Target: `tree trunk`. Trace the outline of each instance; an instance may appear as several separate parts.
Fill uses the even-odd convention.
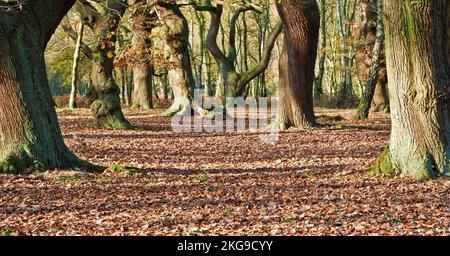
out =
[[[376,28],[376,41],[373,50],[372,64],[368,73],[368,77],[364,91],[362,95],[356,115],[355,119],[367,119],[369,115],[369,112],[377,84],[381,85],[378,77],[380,69],[381,61],[383,57],[384,32],[384,28],[381,14],[382,8],[382,4],[383,0],[376,0],[376,5],[375,10],[377,11]]]
[[[153,98],[152,87],[152,75],[153,71],[151,65],[144,63],[142,64],[136,64],[133,68],[133,76],[134,84],[132,100],[132,107],[134,108],[153,109],[153,103],[152,96]]]
[[[77,107],[76,100],[79,75],[78,72],[78,68],[80,60],[80,56],[81,46],[83,38],[84,28],[84,24],[80,22],[80,27],[77,38],[76,45],[74,53],[73,61],[71,85],[71,90],[69,102],[69,109],[74,109]]]
[[[316,122],[313,109],[313,94],[314,68],[316,60],[320,21],[320,15],[317,4],[315,0],[301,1],[292,1],[282,0],[282,2],[276,1],[277,9],[283,22],[285,34],[283,49],[280,60],[279,118],[276,124],[277,128],[286,129],[292,126],[297,127],[307,127],[314,126]]]
[[[157,8],[159,18],[164,25],[166,33],[166,45],[165,54],[169,64],[168,71],[168,77],[171,88],[172,87],[174,98],[171,106],[165,113],[165,115],[170,116],[177,114],[181,114],[187,111],[191,111],[190,104],[193,92],[191,91],[195,86],[190,59],[188,45],[189,27],[186,19],[179,9],[178,5],[175,2],[173,3],[160,4]]]
[[[119,129],[127,129],[132,127],[123,114],[120,99],[120,90],[115,81],[113,75],[115,53],[117,38],[117,31],[121,17],[126,9],[126,5],[120,0],[105,0],[94,6],[89,2],[85,0],[81,0],[76,4],[76,9],[81,15],[86,24],[91,28],[98,41],[93,52],[94,57],[91,77],[95,92],[92,96],[91,110],[95,119],[95,125],[106,128]]]
[[[183,114],[188,110],[191,114],[193,109],[203,116],[207,114],[207,111],[198,106],[193,100],[193,91],[195,87],[195,82],[193,76],[191,63],[188,46],[189,27],[186,19],[179,8],[177,2],[171,2],[169,3],[162,3],[157,6],[157,10],[159,18],[164,25],[166,32],[166,57],[169,63],[168,72],[169,83],[170,83],[174,95],[172,105],[165,113],[168,116],[172,116],[178,114]]]
[[[211,20],[206,41],[206,47],[214,58],[218,67],[220,80],[216,92],[216,97],[235,97],[239,95],[243,95],[247,85],[255,78],[256,78],[268,68],[272,51],[279,35],[282,31],[282,27],[281,23],[277,24],[267,40],[266,46],[263,52],[263,56],[260,62],[250,69],[246,68],[240,73],[237,72],[236,65],[237,52],[236,43],[236,25],[240,14],[244,13],[251,10],[255,10],[253,6],[241,6],[236,9],[230,21],[229,43],[228,44],[229,50],[227,55],[224,48],[220,49],[217,43],[217,39],[219,31],[222,26],[221,18],[223,12],[223,8],[222,4],[217,4],[217,7],[213,7],[210,1],[205,1],[208,5],[208,11],[210,12]]]
[[[134,108],[153,109],[153,94],[152,90],[153,70],[151,60],[151,54],[150,50],[152,45],[151,40],[151,34],[154,27],[153,20],[155,16],[154,12],[148,12],[146,8],[146,2],[137,1],[133,1],[130,8],[131,16],[131,30],[133,35],[131,44],[134,55],[132,59],[134,84],[132,100],[132,107]]]
[[[450,169],[450,135],[449,104],[450,64],[447,58],[448,50],[445,46],[448,40],[446,36],[449,26],[450,4],[447,0],[434,0],[412,1],[390,0],[384,2],[384,15],[386,30],[386,51],[388,74],[390,81],[389,89],[391,98],[392,131],[389,146],[382,155],[371,171],[391,174],[400,173],[406,176],[411,176],[423,180],[432,178],[439,174],[449,175]]]
[[[320,51],[319,66],[319,70],[316,80],[315,78],[314,89],[314,95],[315,99],[320,99],[323,93],[323,81],[325,70],[326,49],[327,45],[327,41],[326,16],[326,5],[325,0],[321,0],[320,5],[321,24],[320,27],[321,27],[320,42],[320,48],[319,53]]]
[[[348,41],[350,36],[349,25],[348,23],[349,19],[347,9],[348,7],[347,0],[336,0],[336,6],[338,9],[338,31],[342,41],[342,51],[340,60],[340,64],[342,69],[340,72],[340,82],[338,92],[339,101],[338,104],[340,106],[344,106],[348,99],[352,96],[353,90],[352,77],[350,72],[351,64],[351,60],[349,57],[350,46]]]
[[[377,111],[381,111],[388,112],[390,111],[389,100],[388,83],[387,72],[386,67],[381,67],[378,74],[378,79],[377,83],[375,87],[375,90],[372,102],[372,110],[376,112]],[[380,65],[383,66],[383,64]]]
[[[116,129],[126,129],[132,126],[124,116],[122,111],[120,99],[120,88],[117,86],[113,77],[113,58],[111,55],[114,51],[114,46],[107,47],[102,50],[102,46],[98,46],[95,52],[96,56],[94,58],[91,77],[93,85],[95,89],[95,99],[91,105],[91,109],[94,115],[96,125],[102,127]]]
[[[359,77],[361,80],[362,84],[366,85],[369,79],[369,72],[372,66],[375,53],[374,48],[377,38],[377,26],[378,22],[377,19],[382,17],[378,17],[377,6],[377,0],[361,0],[361,6],[366,17],[366,21],[363,29],[365,37],[364,48],[363,46],[357,58],[361,67],[362,67],[359,71]],[[385,58],[384,43],[380,49],[381,53],[379,63],[378,79],[376,80],[375,91],[372,98],[364,99],[370,103],[365,106],[371,106],[373,111],[389,111],[389,98],[387,90],[387,76]],[[360,92],[364,93],[364,88],[362,88]]]
[[[48,82],[44,58],[44,51],[48,41],[62,18],[74,3],[74,1],[54,1],[27,1],[21,10],[13,8],[8,12],[0,12],[0,172],[11,173],[16,173],[31,165],[40,165],[46,168],[62,168],[86,165],[68,149],[63,140]],[[36,29],[36,24],[39,24],[39,29]],[[51,9],[51,13],[46,10]]]

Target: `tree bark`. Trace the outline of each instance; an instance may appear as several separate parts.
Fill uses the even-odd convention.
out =
[[[387,71],[385,65],[385,58],[383,55],[383,59],[382,62],[384,61],[384,65],[383,62],[380,69],[378,73],[378,80],[375,87],[375,90],[371,106],[372,110],[376,112],[378,111],[389,112],[390,110],[389,101],[388,82]]]
[[[159,19],[162,21],[166,31],[166,57],[169,64],[168,71],[168,79],[172,88],[173,96],[172,106],[165,112],[165,115],[169,116],[186,114],[186,111],[193,113],[192,111],[196,111],[202,116],[206,115],[208,111],[204,110],[201,106],[197,105],[193,99],[194,98],[193,91],[195,87],[195,81],[193,75],[189,51],[189,27],[185,17],[179,8],[178,4],[174,1],[170,1],[167,3],[161,3],[156,7]]]
[[[76,8],[83,18],[84,22],[91,28],[98,41],[93,52],[93,64],[91,78],[95,91],[92,95],[92,99],[91,110],[95,119],[95,125],[106,128],[117,129],[127,129],[132,127],[123,114],[120,99],[120,90],[115,81],[113,75],[115,52],[117,37],[117,31],[121,17],[126,9],[126,5],[121,0],[104,0],[94,5],[85,0],[78,0]]]
[[[79,76],[78,72],[78,68],[80,60],[81,45],[82,43],[84,31],[84,24],[80,22],[80,29],[79,29],[75,48],[73,60],[72,74],[70,75],[72,76],[71,83],[71,89],[69,101],[69,109],[73,109],[77,108],[76,100],[77,94]]]
[[[38,164],[46,168],[63,168],[87,165],[70,151],[64,143],[48,83],[44,58],[44,51],[51,36],[63,17],[75,2],[70,0],[65,1],[61,0],[47,1],[25,1],[22,9],[13,8],[7,12],[0,12],[0,172],[15,173],[22,171],[25,167]]]
[[[145,64],[136,64],[133,68],[133,75],[134,85],[132,99],[132,108],[152,109],[154,108],[153,103],[153,89],[152,91],[153,70],[150,64],[143,63]]]
[[[361,7],[364,11],[366,19],[363,30],[365,38],[364,47],[361,47],[357,56],[357,59],[360,65],[359,76],[361,84],[367,85],[369,78],[369,72],[370,72],[375,54],[374,47],[377,40],[377,26],[378,22],[377,19],[379,18],[377,10],[377,0],[361,0]],[[387,77],[385,57],[384,43],[380,49],[381,52],[379,64],[379,69],[374,93],[372,98],[362,98],[360,104],[361,106],[362,101],[369,101],[369,105],[364,103],[364,105],[371,107],[373,111],[389,111],[389,96],[387,90]],[[368,90],[362,89],[362,93]],[[368,118],[368,114],[367,116],[361,118]]]
[[[166,49],[165,49],[167,61],[169,63],[168,72],[168,77],[170,85],[172,88],[174,96],[172,104],[165,113],[165,115],[170,116],[177,114],[181,114],[187,111],[191,111],[190,105],[193,94],[192,90],[195,86],[190,59],[188,45],[189,27],[186,19],[175,2],[161,3],[157,8],[158,16],[164,26],[166,34]]]
[[[316,0],[300,1],[284,0],[280,1],[276,0],[276,5],[284,26],[285,35],[283,48],[280,61],[279,116],[276,125],[278,129],[286,129],[290,127],[308,127],[316,125],[316,122],[313,109],[313,92],[314,70],[317,53],[320,21],[320,15]]]
[[[353,92],[353,86],[352,81],[351,70],[352,62],[350,56],[350,47],[348,41],[350,37],[350,30],[348,22],[350,17],[349,17],[347,9],[348,7],[348,0],[336,0],[336,5],[338,13],[338,29],[339,35],[342,40],[342,51],[340,60],[340,64],[342,68],[340,72],[340,82],[338,90],[338,95],[339,99],[338,106],[344,106],[348,99],[352,96]],[[356,6],[356,0],[355,3]]]
[[[384,41],[384,28],[382,19],[381,14],[382,8],[382,4],[383,0],[375,0],[376,4],[375,9],[377,13],[376,26],[376,39],[375,44],[373,48],[373,52],[372,63],[370,69],[368,73],[368,77],[365,88],[360,101],[356,115],[355,119],[367,119],[369,115],[369,111],[372,103],[376,87],[379,83],[379,91],[381,84],[380,83],[379,74],[381,66],[381,62],[383,57]]]
[[[132,48],[134,55],[132,62],[133,68],[133,76],[134,84],[132,100],[132,107],[134,108],[153,109],[153,92],[152,88],[153,72],[150,49],[151,47],[151,35],[153,27],[154,12],[148,12],[146,8],[146,2],[134,1],[134,2],[131,8],[131,27],[133,35],[132,42]]]
[[[319,53],[320,51],[319,66],[319,70],[316,80],[315,78],[314,89],[314,95],[315,99],[320,99],[323,93],[323,81],[325,70],[326,49],[327,45],[327,41],[326,16],[326,2],[325,0],[321,0],[320,3],[320,9],[321,23],[320,27],[321,31],[320,36],[320,48]]]
[[[449,176],[450,168],[450,137],[449,104],[450,64],[446,56],[449,49],[445,47],[447,38],[446,34],[449,27],[450,3],[445,0],[432,0],[412,1],[390,0],[384,2],[384,15],[386,30],[386,51],[388,74],[390,81],[389,89],[391,98],[392,131],[389,146],[373,168],[372,172],[382,172],[390,175],[397,173],[423,180],[433,178],[440,174]]]

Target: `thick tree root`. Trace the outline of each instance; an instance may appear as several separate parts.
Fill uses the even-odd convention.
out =
[[[190,113],[185,113],[188,111],[190,111],[190,107],[188,105],[184,104],[172,104],[164,113],[163,115],[168,117],[172,117],[176,115],[190,115]]]
[[[375,163],[369,171],[369,176],[381,175],[385,177],[390,177],[395,175],[396,173],[392,165],[389,146],[387,146],[382,153]]]
[[[0,160],[0,173],[13,174],[18,174],[22,172],[25,169],[26,165],[25,161],[19,157],[15,155],[11,155],[1,162]]]
[[[131,129],[132,125],[125,119],[120,118],[113,115],[111,116],[101,117],[97,117],[94,123],[95,126],[110,129]]]
[[[137,103],[133,103],[131,107],[131,109],[140,109],[147,110],[154,109],[154,107],[152,107],[148,104],[141,105]]]
[[[368,119],[369,115],[365,113],[363,112],[365,111],[360,111],[358,110],[355,116],[355,120],[364,120]]]
[[[370,169],[369,174],[372,175],[381,175],[385,177],[391,177],[400,174],[404,176],[412,177],[418,180],[430,180],[435,178],[439,175],[439,171],[437,169],[436,164],[432,155],[428,153],[424,154],[422,157],[418,157],[405,162],[402,166],[398,166],[392,161],[390,148],[387,146],[373,167]],[[443,170],[440,170],[440,174],[444,176],[449,176],[449,165],[443,167]]]
[[[316,123],[307,123],[307,122],[302,125],[297,126],[289,124],[287,122],[277,119],[278,120],[274,120],[268,127],[268,130],[275,131],[283,131],[291,129],[299,129],[303,130],[304,129],[308,129],[320,127],[320,124]]]
[[[120,99],[115,95],[105,95],[102,99],[98,99],[93,102],[91,106],[91,110],[94,114],[95,119],[94,126],[101,127],[111,129],[131,129],[132,127],[128,120],[124,116],[120,106]]]
[[[390,113],[390,109],[388,104],[387,104],[381,103],[383,104],[379,104],[375,106],[376,105],[372,104],[372,111],[377,112],[381,112]]]
[[[179,101],[175,101],[171,106],[170,108],[165,111],[163,115],[168,117],[172,117],[176,115],[194,115],[193,110],[197,112],[198,113],[200,117],[214,117],[214,113],[212,113],[212,111],[207,110],[198,105],[194,103],[193,102],[191,107],[191,102],[185,100],[181,100]]]
[[[64,155],[65,160],[60,160],[59,163],[48,163],[47,160],[41,159],[37,156],[30,155],[23,147],[21,150],[17,150],[12,153],[7,154],[0,162],[0,173],[13,174],[18,174],[24,171],[26,168],[31,167],[51,169],[58,168],[82,168],[86,169],[90,171],[99,172],[103,171],[106,168],[99,166],[95,165],[87,162],[80,159],[66,148],[61,154]]]
[[[286,123],[279,120],[275,120],[270,123],[270,124],[267,128],[268,131],[281,131],[286,130],[290,127],[287,127]]]

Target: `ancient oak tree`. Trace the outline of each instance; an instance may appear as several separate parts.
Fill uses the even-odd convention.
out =
[[[430,0],[412,1],[390,0],[384,2],[384,19],[386,35],[386,54],[388,74],[390,81],[389,91],[391,102],[392,129],[390,143],[373,168],[373,171],[388,174],[398,173],[420,179],[429,179],[439,175],[448,175],[450,171],[450,122],[449,117],[450,69],[448,44],[449,40],[450,4],[447,0]]]

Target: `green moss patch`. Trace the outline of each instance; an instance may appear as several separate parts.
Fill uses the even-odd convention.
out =
[[[0,173],[15,174],[21,173],[25,168],[25,161],[19,157],[16,156],[16,155],[12,155],[6,159],[5,160],[0,162]]]
[[[386,177],[390,177],[394,175],[395,175],[395,171],[393,167],[390,155],[390,150],[389,146],[386,146],[386,147],[376,162],[372,167],[369,172],[369,175],[373,176],[377,175],[381,175]]]

